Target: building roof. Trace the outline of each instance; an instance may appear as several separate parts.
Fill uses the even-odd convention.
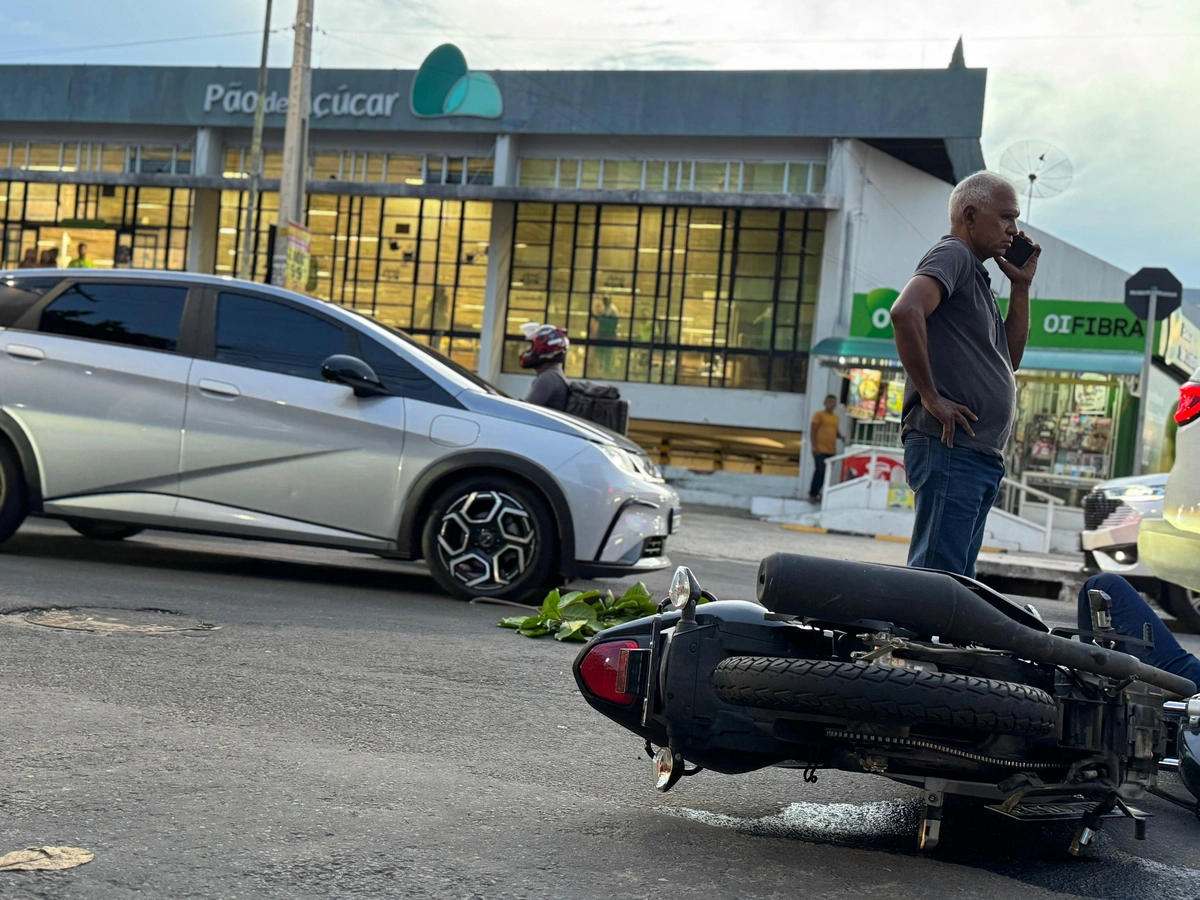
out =
[[[313,114],[313,129],[570,135],[855,138],[875,142],[882,149],[950,181],[984,165],[980,146],[986,75],[985,69],[954,68],[933,70],[777,71],[500,71],[492,73],[504,101],[501,118],[417,118],[409,108],[413,70],[314,69],[312,95],[379,94],[392,97],[388,115]],[[240,68],[56,65],[0,65],[0,121],[36,123],[107,123],[186,126],[249,127],[253,116],[224,102],[233,92],[254,90],[256,70]],[[271,70],[268,91],[286,97],[288,71]],[[267,127],[282,127],[284,115],[267,115]],[[213,84],[224,88],[220,100],[213,102]]]

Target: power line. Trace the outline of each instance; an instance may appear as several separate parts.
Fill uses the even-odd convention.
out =
[[[771,44],[824,44],[953,43],[959,36],[850,38],[834,37],[805,38],[800,37],[660,39],[631,39],[627,36],[600,37],[529,35],[467,32],[456,29],[410,29],[394,31],[355,29],[342,29],[344,34],[366,34],[382,37],[451,35],[477,39],[517,42],[590,43],[626,46],[632,45],[681,46],[744,44],[754,45]],[[971,42],[1022,42],[1042,40],[1074,41],[1081,40],[1137,40],[1192,39],[1200,37],[1200,33],[1160,33],[1116,34],[1118,33],[968,36],[964,40]]]
[[[26,50],[13,53],[0,53],[0,59],[7,59],[25,56],[37,56],[86,51],[142,46],[251,35],[260,35],[262,31],[252,30],[217,33],[202,35],[194,35],[105,44],[86,45],[38,50]],[[290,30],[290,26],[271,29],[271,33]]]

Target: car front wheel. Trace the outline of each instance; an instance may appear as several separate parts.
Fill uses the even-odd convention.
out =
[[[422,550],[434,578],[445,591],[461,599],[492,597],[522,602],[539,601],[555,580],[558,542],[554,518],[541,495],[523,483],[504,476],[481,475],[465,478],[446,489],[433,503],[423,534]]]

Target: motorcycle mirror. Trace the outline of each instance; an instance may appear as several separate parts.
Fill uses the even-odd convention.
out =
[[[694,605],[701,599],[702,590],[698,581],[690,570],[685,566],[679,566],[675,572],[668,593],[671,608],[675,610],[682,610],[690,603]]]

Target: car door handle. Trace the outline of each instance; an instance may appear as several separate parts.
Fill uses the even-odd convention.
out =
[[[240,396],[240,390],[234,385],[222,382],[205,379],[198,380],[198,388],[204,393],[218,396],[224,399],[233,399]]]
[[[34,361],[40,361],[45,359],[45,353],[41,349],[23,345],[11,344],[6,347],[7,352],[11,357]]]

